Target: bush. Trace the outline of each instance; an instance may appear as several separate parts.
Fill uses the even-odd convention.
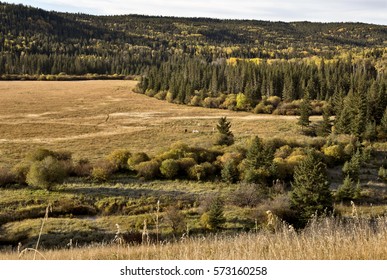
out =
[[[294,171],[295,165],[289,164],[285,159],[281,158],[274,158],[274,160],[273,161],[276,167],[276,177],[282,179],[291,179],[292,176]]]
[[[231,161],[233,161],[237,164],[238,164],[243,160],[244,156],[241,152],[227,152],[217,158],[217,160],[223,167],[227,162]]]
[[[265,113],[265,104],[262,102],[261,102],[257,104],[253,111],[253,113],[257,114],[261,114]]]
[[[161,91],[154,95],[155,98],[161,100],[165,100],[166,98],[167,93],[165,91]],[[154,94],[154,92],[151,93]]]
[[[52,157],[60,161],[64,161],[71,160],[71,152],[65,151],[57,152],[42,148],[38,148],[38,149],[32,151],[28,153],[25,159],[32,162],[37,161],[41,161],[47,157],[51,156]]]
[[[356,150],[356,148],[354,144],[352,143],[348,143],[344,148],[344,153],[348,156],[352,156]]]
[[[288,166],[288,168],[291,170],[292,174],[294,170],[306,157],[306,155],[292,155],[287,158],[286,157],[286,162]]]
[[[15,176],[11,171],[4,167],[0,167],[0,187],[4,187],[15,182],[16,181],[16,177]]]
[[[200,181],[204,180],[211,176],[215,171],[215,167],[210,163],[209,162],[205,162],[201,164],[197,164],[193,166],[189,169],[189,177],[192,179]]]
[[[55,153],[54,152],[47,149],[40,148],[29,152],[26,156],[26,160],[29,161],[33,162],[36,161],[41,161],[47,157],[49,156],[54,157],[55,157]]]
[[[267,189],[260,185],[256,184],[243,184],[236,190],[230,195],[229,199],[232,204],[241,207],[254,207],[258,205],[267,195]]]
[[[236,109],[241,110],[248,110],[250,107],[250,101],[245,94],[241,93],[238,93],[236,97]]]
[[[194,106],[202,106],[202,101],[200,97],[199,96],[196,96],[192,97],[192,98],[189,104],[189,105]]]
[[[174,206],[169,206],[166,211],[164,215],[164,218],[167,224],[171,227],[172,231],[173,234],[177,234],[183,232],[185,228],[186,224],[185,222],[185,218],[181,211],[180,211]]]
[[[232,110],[235,110],[237,102],[236,99],[236,94],[228,94],[226,98],[222,105],[221,104],[221,108]]]
[[[188,176],[189,174],[189,169],[193,166],[197,164],[197,161],[196,163],[195,159],[188,157],[190,158],[182,158],[177,161],[178,162],[180,171],[184,174],[181,175],[185,176]]]
[[[160,175],[160,170],[159,172],[160,166],[160,162],[159,162],[155,160],[149,160],[151,161],[147,161],[139,163],[136,167],[136,169],[138,176],[142,177],[147,180],[155,179],[156,178]]]
[[[148,155],[146,153],[140,152],[141,153],[136,153],[132,155],[132,156],[128,158],[127,165],[130,170],[136,170],[136,166],[141,163],[144,162],[149,161],[150,159]]]
[[[91,175],[92,168],[93,168],[91,164],[88,159],[79,159],[73,167],[72,172],[75,176],[82,177],[86,177]]]
[[[17,182],[21,184],[25,184],[26,182],[26,177],[29,171],[31,164],[31,162],[24,160],[14,166],[11,171],[14,175]]]
[[[275,107],[275,108],[278,107],[278,106],[281,102],[281,98],[277,96],[271,96],[267,98],[267,103],[268,103]]]
[[[382,166],[379,169],[378,174],[379,178],[385,181],[387,181],[387,169]]]
[[[71,161],[72,157],[72,153],[68,151],[57,151],[53,152],[54,159],[55,158],[60,161]]]
[[[114,168],[113,164],[109,161],[105,160],[100,160],[94,164],[92,169],[91,172],[91,178],[96,181],[99,182],[104,182],[108,180],[114,172]]]
[[[107,156],[107,160],[111,162],[115,170],[120,171],[127,169],[128,169],[128,159],[130,158],[131,154],[131,153],[129,150],[125,149],[120,149],[114,151],[110,154]]]
[[[48,156],[41,161],[36,161],[32,163],[26,177],[26,181],[30,186],[34,186],[50,190],[54,184],[62,183],[65,178],[66,173],[63,167],[59,161],[52,156]]]
[[[294,150],[288,145],[284,145],[286,146],[282,146],[276,150],[275,155],[276,158],[280,158],[284,159],[288,157],[292,152]]]
[[[173,159],[166,159],[161,163],[160,170],[161,174],[168,179],[171,179],[177,176],[179,172],[179,162]]]
[[[219,108],[221,105],[223,101],[221,98],[209,97],[208,97],[204,99],[202,105],[207,108]]]
[[[175,95],[174,97],[174,94],[172,92],[168,91],[166,94],[165,100],[167,100],[167,102],[172,103],[173,103]]]
[[[253,111],[254,113],[259,114],[272,114],[274,110],[274,109],[273,105],[265,105],[261,102],[258,104],[257,104]]]
[[[332,145],[334,146],[330,146],[323,148],[323,152],[326,157],[327,161],[329,165],[335,165],[339,164],[344,161],[345,161],[345,153],[343,147],[340,145]]]

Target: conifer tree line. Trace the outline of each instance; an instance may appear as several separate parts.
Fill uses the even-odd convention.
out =
[[[348,133],[360,136],[366,132],[369,137],[376,137],[376,127],[381,125],[387,103],[387,80],[385,74],[376,70],[374,66],[366,61],[353,62],[351,58],[325,63],[323,59],[319,65],[303,61],[280,61],[268,63],[264,61],[259,64],[247,61],[239,61],[235,64],[231,64],[226,60],[219,60],[215,62],[207,62],[199,58],[179,57],[173,57],[158,66],[152,66],[143,77],[139,87],[140,92],[176,103],[236,110],[252,110],[258,113],[265,113],[288,114],[292,104],[297,107],[293,113],[302,115],[303,107],[308,106],[306,102],[323,101],[321,109],[316,113],[323,114],[324,109],[328,114],[336,115],[335,128],[339,133]],[[295,100],[305,100],[298,104]],[[304,108],[307,112],[313,108]]]

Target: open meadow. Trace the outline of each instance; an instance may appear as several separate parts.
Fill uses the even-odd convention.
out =
[[[169,103],[132,92],[137,83],[137,81],[74,81],[56,82],[22,81],[0,82],[0,154],[3,164],[13,164],[32,149],[40,147],[55,150],[67,150],[72,152],[75,158],[86,157],[93,160],[105,156],[115,149],[127,148],[134,152],[139,151],[154,153],[167,148],[175,142],[182,141],[188,144],[208,147],[212,145],[211,135],[219,117],[227,116],[232,124],[232,131],[240,141],[252,135],[267,137],[290,138],[297,134],[296,116],[255,115],[251,113],[187,106]],[[196,130],[200,133],[191,133]]]
[[[372,259],[386,259],[387,230],[385,215],[387,208],[383,201],[387,198],[386,185],[377,179],[378,162],[370,162],[368,171],[360,176],[366,203],[351,207],[348,202],[335,204],[339,218],[328,217],[308,225],[305,230],[297,231],[276,217],[294,218],[294,213],[289,210],[289,186],[276,180],[271,189],[252,184],[224,182],[220,179],[206,180],[167,179],[159,176],[157,180],[145,180],[128,171],[118,172],[107,181],[94,181],[87,177],[68,177],[63,183],[46,189],[23,184],[0,188],[0,259],[124,259]],[[214,169],[224,160],[220,155],[227,152],[232,155],[248,146],[252,136],[257,135],[265,140],[274,138],[295,146],[286,148],[302,157],[302,147],[319,146],[326,139],[301,135],[296,116],[257,115],[252,113],[190,106],[169,103],[134,92],[137,81],[71,81],[62,82],[20,81],[0,82],[0,167],[11,168],[21,162],[30,152],[39,148],[62,152],[69,151],[74,161],[86,158],[93,163],[105,158],[113,151],[127,148],[132,154],[144,152],[165,162],[175,148],[188,149],[180,143],[209,150],[190,151],[203,153],[198,157],[215,157],[211,161]],[[230,121],[235,140],[234,148],[213,147],[218,119],[224,116]],[[218,195],[224,203],[224,219],[220,235],[206,226],[205,214]],[[338,185],[342,178],[338,168],[329,170],[330,179]],[[322,117],[313,116],[310,121],[317,123]]]

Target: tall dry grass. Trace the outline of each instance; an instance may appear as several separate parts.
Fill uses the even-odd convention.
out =
[[[279,260],[368,260],[387,259],[387,217],[380,217],[372,220],[355,218],[343,219],[328,217],[317,220],[313,220],[303,231],[297,232],[285,225],[280,226],[273,232],[263,230],[256,233],[242,233],[232,236],[219,234],[208,237],[198,237],[182,239],[176,242],[164,243],[157,245],[97,245],[69,250],[51,250],[42,252],[47,259],[109,260],[114,259],[147,260],[153,259],[160,260],[210,260],[214,259],[235,260],[260,259]],[[17,253],[0,253],[0,259],[18,259]]]

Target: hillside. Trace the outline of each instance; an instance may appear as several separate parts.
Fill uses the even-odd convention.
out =
[[[330,58],[350,50],[356,52],[366,49],[373,49],[372,56],[380,57],[387,40],[387,30],[385,26],[358,23],[345,23],[275,22],[244,20],[222,20],[202,18],[155,17],[134,15],[120,16],[93,16],[89,15],[52,12],[21,5],[13,5],[0,2],[0,74],[58,74],[62,72],[79,75],[87,73],[110,74],[141,74],[150,65],[156,65],[176,54],[203,58],[207,61],[215,61],[220,58],[296,58],[308,57],[316,55],[326,58]]]

